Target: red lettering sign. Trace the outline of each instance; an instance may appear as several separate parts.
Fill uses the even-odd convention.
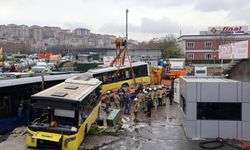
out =
[[[242,27],[241,26],[239,27],[230,27],[226,26],[228,27],[223,27],[223,30],[221,31],[241,31]]]

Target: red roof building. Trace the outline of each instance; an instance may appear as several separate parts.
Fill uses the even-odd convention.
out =
[[[249,40],[250,39],[250,35],[248,32],[248,27],[246,26],[225,26],[223,27],[210,27],[209,26],[208,31],[200,31],[200,35],[183,35],[178,38],[179,45],[182,51],[186,56],[186,59],[191,61],[192,60],[197,62],[202,61],[210,61],[219,60],[219,45],[221,45],[229,43],[233,43],[241,41]]]

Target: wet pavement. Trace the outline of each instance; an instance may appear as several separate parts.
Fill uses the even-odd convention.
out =
[[[138,122],[133,122],[133,115],[127,116],[123,116],[122,120],[123,122],[122,129],[118,131],[118,136],[94,136],[88,135],[84,142],[79,149],[90,149],[111,150],[203,150],[199,146],[199,141],[194,141],[186,137],[183,128],[182,124],[183,120],[183,114],[178,105],[175,104],[171,106],[169,105],[160,107],[159,109],[152,111],[152,117],[148,118],[144,112],[139,112],[138,117]],[[25,146],[25,135],[14,137],[13,136],[12,140],[7,140],[0,144],[0,150],[4,150],[7,148],[11,150],[19,150],[30,149]],[[226,145],[224,147],[216,150],[236,150],[233,148]]]
[[[190,139],[186,138],[185,133],[183,129],[182,123],[183,119],[183,114],[178,105],[175,104],[171,106],[169,105],[160,107],[158,110],[153,110],[151,119],[146,117],[146,115],[142,112],[138,113],[139,122],[135,122],[131,120],[133,120],[133,116],[126,116],[122,119],[125,121],[119,134],[120,140],[116,141],[111,144],[106,145],[100,148],[100,150],[155,150],[199,150],[203,149],[199,147],[199,141],[194,141]],[[228,150],[235,149],[225,145],[222,149],[221,147],[220,150]]]

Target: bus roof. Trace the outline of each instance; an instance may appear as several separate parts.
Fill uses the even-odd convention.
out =
[[[45,100],[49,100],[74,103],[82,102],[82,100],[98,87],[101,83],[102,82],[97,79],[84,76],[78,76],[66,80],[66,81],[57,85],[31,96],[33,98],[31,99]]]
[[[103,67],[105,68],[100,68],[92,69],[88,70],[88,73],[95,74],[107,72],[111,71],[115,71],[119,68],[117,67]],[[132,63],[130,64],[134,67],[138,66],[147,65],[147,63],[145,62],[134,62],[136,63]],[[130,65],[125,65],[127,66],[121,66],[120,69],[130,68]]]

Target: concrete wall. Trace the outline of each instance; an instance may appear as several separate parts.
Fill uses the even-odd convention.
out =
[[[250,60],[241,60],[241,62],[234,67],[229,73],[230,80],[231,79],[245,82],[250,82]]]
[[[221,81],[216,79],[210,79],[206,81],[199,81],[199,79],[190,81],[185,79],[184,77],[180,77],[180,93],[182,97],[184,97],[186,104],[186,109],[185,120],[183,124],[187,137],[194,138],[214,138],[218,137],[234,139],[245,140],[250,140],[250,98],[250,82],[236,82],[222,79]],[[207,102],[226,103],[230,103],[232,102],[237,103],[241,103],[242,108],[241,111],[241,120],[197,120],[197,102]]]

